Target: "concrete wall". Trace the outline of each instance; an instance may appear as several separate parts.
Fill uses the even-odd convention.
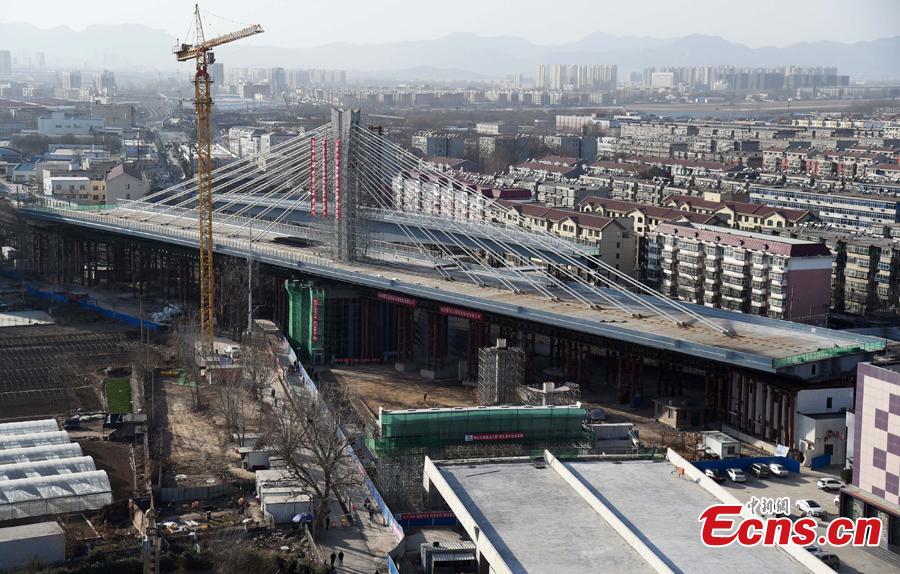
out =
[[[819,413],[837,413],[844,409],[853,409],[854,389],[846,386],[841,388],[834,388],[803,390],[798,391],[796,397],[796,409],[798,413],[816,414]],[[827,399],[832,398],[832,404],[831,408],[827,408]]]
[[[66,556],[66,546],[65,535],[61,527],[54,522],[3,528],[3,532],[0,538],[10,538],[0,542],[0,571],[14,570],[25,567],[34,562],[47,565],[64,561]]]

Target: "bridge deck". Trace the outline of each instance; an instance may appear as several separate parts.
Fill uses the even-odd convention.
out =
[[[649,314],[641,307],[642,318],[632,317],[631,310],[638,311],[639,305],[625,300],[624,295],[605,291],[626,306],[625,311],[606,304],[598,311],[574,300],[553,301],[533,292],[514,295],[507,290],[493,286],[480,287],[462,280],[448,281],[436,276],[427,261],[395,254],[392,258],[346,264],[333,261],[323,249],[314,247],[301,248],[275,243],[275,239],[286,235],[286,229],[275,229],[254,242],[254,258],[269,264],[301,270],[305,273],[491,313],[510,316],[659,349],[664,349],[769,372],[781,371],[795,365],[826,359],[832,356],[880,350],[886,345],[883,339],[694,305],[689,306],[717,325],[735,332],[736,336],[726,336],[705,325],[695,323],[691,317],[673,308],[665,310],[688,325],[682,328],[663,316]],[[31,207],[27,212],[33,217],[54,220],[106,231],[190,246],[198,245],[195,223],[186,217],[175,218],[153,214],[117,211],[115,215],[109,213]],[[236,225],[222,224],[216,232],[216,252],[244,257],[247,252],[246,232]],[[600,298],[588,297],[602,304]]]

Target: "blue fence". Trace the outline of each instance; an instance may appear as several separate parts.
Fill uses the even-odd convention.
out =
[[[158,324],[148,320],[104,308],[99,306],[90,298],[78,300],[77,304],[83,309],[97,313],[103,316],[136,328],[142,327],[153,331],[157,331],[163,327]],[[28,286],[25,291],[32,296],[48,300],[55,303],[64,303],[76,302],[69,300],[65,294],[45,291]]]
[[[390,555],[388,555],[386,561],[389,574],[400,574],[398,568],[394,562]]]
[[[810,461],[810,469],[816,469],[828,466],[831,464],[832,455],[828,454],[824,454],[816,457],[813,457]]]
[[[725,470],[729,468],[737,468],[745,470],[753,463],[761,463],[765,464],[774,463],[778,463],[782,465],[790,472],[800,472],[800,463],[796,460],[785,457],[770,456],[768,457],[749,457],[721,460],[696,461],[692,463],[695,467],[703,471],[710,469],[714,469]]]
[[[365,477],[365,484],[373,502],[377,504],[386,526],[390,527],[399,543],[406,536],[403,527],[396,519],[375,485],[368,477],[364,467],[354,451],[352,447],[348,446],[348,455],[354,463],[361,475]],[[299,368],[299,377],[306,387],[318,397],[318,389],[311,377],[310,377],[301,362],[297,361]],[[321,407],[327,412],[329,407],[320,399]],[[292,349],[290,355],[292,358],[297,356]],[[338,429],[342,439],[345,439],[341,430]]]
[[[421,513],[402,513],[397,515],[397,519],[400,525],[404,528],[443,527],[454,527],[460,524],[459,520],[455,516],[452,512],[425,512]]]

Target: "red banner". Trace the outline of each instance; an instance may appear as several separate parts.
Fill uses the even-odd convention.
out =
[[[417,305],[417,300],[413,298],[403,296],[384,292],[378,292],[376,296],[379,300],[415,308]]]
[[[482,441],[496,441],[503,440],[520,439],[524,437],[524,432],[504,432],[500,433],[480,433],[465,435],[465,442]]]
[[[312,333],[311,335],[313,343],[318,342],[319,328],[319,300],[317,296],[312,299],[312,327],[311,325]]]
[[[425,520],[447,518],[454,518],[455,514],[450,511],[436,511],[432,512],[414,512],[400,513],[395,516],[399,520]]]
[[[318,191],[316,177],[316,159],[318,151],[317,148],[317,137],[311,137],[310,146],[310,200],[311,216],[315,217],[317,214],[317,199]]]
[[[449,306],[442,305],[440,308],[440,314],[444,315],[453,316],[461,318],[479,321],[483,321],[483,315],[481,312],[468,310]]]
[[[337,139],[334,143],[335,162],[334,169],[334,192],[335,206],[334,210],[335,214],[335,219],[340,219],[341,213],[341,202],[340,159],[340,148],[341,140]]]

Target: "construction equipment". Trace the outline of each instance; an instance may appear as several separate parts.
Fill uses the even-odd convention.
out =
[[[196,71],[194,80],[197,121],[197,166],[198,212],[200,259],[200,332],[205,352],[211,350],[215,326],[215,283],[213,263],[212,210],[212,184],[211,180],[212,164],[210,119],[212,103],[208,66],[216,62],[212,48],[263,32],[261,25],[254,25],[207,40],[205,39],[199,5],[195,5],[194,26],[196,45],[183,43],[172,49],[178,61],[196,60]]]

